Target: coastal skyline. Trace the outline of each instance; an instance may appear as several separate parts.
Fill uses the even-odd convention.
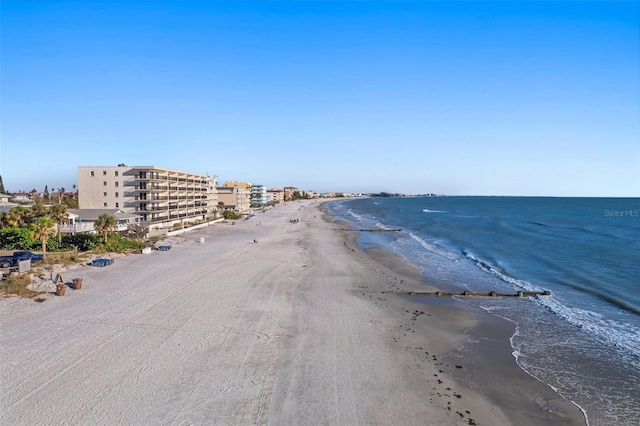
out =
[[[313,191],[432,193],[451,195],[607,196],[640,197],[640,3],[636,2],[187,2],[31,2],[3,1],[0,5],[2,50],[0,175],[8,192],[77,185],[77,166],[152,165],[218,176],[220,180],[247,181],[272,187],[294,186]]]

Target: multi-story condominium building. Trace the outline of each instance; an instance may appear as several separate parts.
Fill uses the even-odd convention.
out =
[[[78,166],[78,195],[80,208],[85,209],[117,209],[140,215],[143,226],[151,227],[155,225],[168,226],[188,220],[204,219],[213,215],[217,204],[216,178],[206,175],[175,170],[153,166],[128,166],[121,164],[117,166]]]
[[[294,192],[300,192],[301,195],[302,193],[302,192],[299,188],[290,186],[286,187],[284,187],[284,193],[285,201],[290,201],[294,198],[293,197]]]
[[[284,203],[284,190],[280,189],[272,189],[274,188],[267,190],[267,193],[269,198],[272,203]]]
[[[251,203],[254,205],[264,206],[270,202],[265,185],[252,185],[251,190]]]
[[[250,192],[251,191],[252,183],[233,181],[225,181],[223,185],[223,187],[229,187],[234,188],[243,189]]]
[[[217,187],[218,199],[218,204],[223,203],[225,208],[233,209],[241,213],[247,212],[250,210],[251,200],[251,192],[242,188],[226,187]]]

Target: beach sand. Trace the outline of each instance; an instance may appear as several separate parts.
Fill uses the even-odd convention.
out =
[[[27,299],[0,299],[0,424],[105,424],[156,425],[160,424],[281,425],[512,425],[585,424],[579,409],[518,368],[511,354],[508,339],[514,331],[509,324],[446,297],[420,300],[396,293],[429,289],[414,266],[380,249],[359,250],[355,242],[356,234],[327,219],[319,209],[320,201],[301,201],[280,205],[247,221],[221,223],[169,239],[170,251],[120,257],[108,268],[81,267],[64,272],[66,281],[79,277],[85,279],[81,290],[68,290],[64,297],[49,296],[43,304]],[[485,344],[464,345],[470,338]]]

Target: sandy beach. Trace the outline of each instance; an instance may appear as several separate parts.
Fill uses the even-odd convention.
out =
[[[48,296],[44,304],[28,299],[0,299],[0,423],[8,425],[58,425],[62,424],[137,425],[265,425],[585,425],[581,411],[542,383],[523,372],[510,354],[509,337],[514,333],[511,324],[445,297],[421,300],[398,294],[429,289],[416,267],[380,249],[359,250],[354,234],[338,223],[328,221],[317,200],[282,204],[247,221],[221,223],[169,239],[171,251],[120,257],[108,268],[80,267],[65,272],[65,279],[84,278],[82,290],[69,289],[64,297]],[[480,342],[471,352],[464,346],[468,338]]]

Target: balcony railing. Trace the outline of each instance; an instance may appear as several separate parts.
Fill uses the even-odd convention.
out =
[[[86,223],[82,223],[70,224],[65,224],[59,225],[60,232],[65,233],[88,232],[97,232],[95,228],[93,223]],[[128,229],[128,224],[117,224],[114,229],[116,231],[124,231]]]

